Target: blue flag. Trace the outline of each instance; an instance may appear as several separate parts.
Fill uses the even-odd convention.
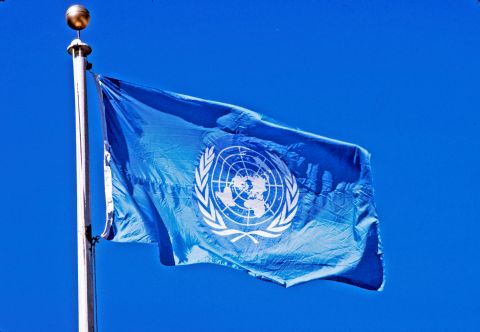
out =
[[[287,287],[314,279],[335,280],[378,291],[383,287],[383,255],[379,239],[378,221],[374,203],[369,153],[359,146],[330,139],[281,125],[255,112],[239,107],[145,87],[98,75],[96,79],[102,97],[105,140],[105,182],[107,210],[107,221],[103,236],[112,241],[155,243],[159,245],[161,262],[166,265],[183,265],[197,263],[214,263],[246,271],[256,277],[278,283]]]

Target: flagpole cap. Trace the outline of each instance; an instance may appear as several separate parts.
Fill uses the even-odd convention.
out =
[[[88,25],[90,21],[90,14],[87,8],[82,5],[77,4],[69,7],[66,12],[66,20],[69,27],[75,30],[79,31],[85,29]]]
[[[89,55],[92,51],[91,47],[87,44],[83,42],[80,39],[76,38],[78,39],[74,39],[68,47],[67,50],[69,54],[73,54],[73,51],[78,49],[81,50],[81,55],[85,57]]]

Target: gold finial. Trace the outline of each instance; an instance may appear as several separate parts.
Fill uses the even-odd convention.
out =
[[[90,14],[86,7],[79,5],[72,5],[67,9],[66,16],[66,20],[69,27],[75,30],[79,31],[85,29],[89,23],[90,19]]]

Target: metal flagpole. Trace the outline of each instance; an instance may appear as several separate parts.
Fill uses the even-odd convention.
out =
[[[90,18],[89,12],[83,5],[73,5],[66,11],[66,19],[69,26],[77,32],[77,39],[74,39],[68,47],[68,52],[73,58],[76,126],[76,171],[77,193],[77,244],[78,266],[78,322],[79,332],[94,332],[94,299],[92,265],[92,240],[90,206],[89,165],[88,130],[88,125],[86,91],[86,71],[87,63],[86,58],[91,52],[91,47],[80,40],[80,31],[88,25]]]

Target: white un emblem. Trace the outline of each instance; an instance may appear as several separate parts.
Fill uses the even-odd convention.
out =
[[[277,156],[270,152],[261,153],[244,146],[235,145],[224,148],[217,153],[212,146],[204,151],[195,173],[195,195],[204,221],[216,235],[231,237],[231,242],[235,242],[245,237],[257,244],[259,237],[268,238],[278,237],[291,226],[291,222],[297,211],[299,193],[296,179],[282,160]]]

